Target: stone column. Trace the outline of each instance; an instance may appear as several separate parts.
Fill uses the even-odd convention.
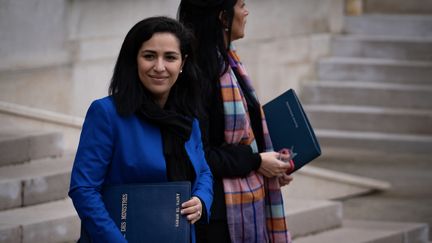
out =
[[[346,0],[345,3],[345,11],[347,15],[351,16],[355,16],[362,15],[363,13],[363,0]]]

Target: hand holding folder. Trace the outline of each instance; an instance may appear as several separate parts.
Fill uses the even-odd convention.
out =
[[[273,145],[275,151],[279,151],[283,153],[291,153],[292,170],[287,173],[292,173],[322,154],[319,143],[315,135],[311,125],[294,90],[291,89],[262,106],[265,114],[269,132]]]
[[[293,160],[294,158],[297,154],[292,152],[292,149],[290,149],[284,148],[280,150],[279,153],[280,154],[279,159],[280,160],[284,161],[290,164],[290,170],[289,168],[286,172],[287,174],[291,174],[295,169],[295,164]],[[282,159],[282,156],[280,155],[286,155],[290,156],[286,159]]]
[[[181,204],[191,198],[191,183],[187,181],[177,182],[153,183],[145,184],[133,184],[117,185],[105,187],[102,194],[106,209],[124,237],[131,243],[158,242],[171,242],[186,243],[190,242],[190,224],[185,217],[180,214]],[[82,225],[80,243],[91,243],[92,241],[90,237]]]

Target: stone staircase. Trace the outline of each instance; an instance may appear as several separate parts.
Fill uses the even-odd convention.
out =
[[[63,135],[58,132],[31,131],[19,129],[2,128],[0,132],[0,242],[4,243],[57,242],[71,242],[77,239],[79,232],[79,220],[70,200],[67,198],[73,154],[63,152]]]
[[[2,128],[0,132],[0,243],[11,243],[44,242],[48,243],[67,242],[75,242],[79,237],[80,221],[73,207],[71,200],[67,198],[71,169],[75,153],[63,151],[63,134],[58,132],[31,131],[12,128]],[[337,183],[331,184],[322,183],[317,177],[312,181],[314,170],[305,170],[296,182],[299,186],[316,183],[323,185],[320,189],[327,192],[315,195],[313,191],[304,190],[300,192],[289,191],[290,198],[285,201],[287,220],[294,237],[299,237],[340,227],[343,223],[342,218],[342,203],[325,200],[331,198],[337,198],[341,195],[347,195],[347,188]],[[371,182],[369,186],[365,181],[355,183],[357,190],[349,189],[351,194],[362,193],[369,191],[369,187],[379,187],[379,182]],[[324,178],[342,178],[343,174],[324,174],[320,170],[319,175]],[[380,185],[384,188],[388,185]],[[293,195],[296,199],[291,199]]]
[[[395,159],[420,159],[432,162],[432,16],[392,15],[365,15],[346,18],[345,33],[332,39],[332,52],[330,56],[319,61],[317,71],[318,81],[306,83],[302,86],[301,99],[322,146],[323,155],[318,159],[317,164],[321,161],[329,162],[334,161],[340,164],[344,162],[360,162],[365,160],[372,160],[376,162],[388,162]],[[412,223],[345,220],[342,214],[342,205],[333,205],[340,208],[338,224],[332,224],[335,228],[316,232],[315,234],[303,236],[294,234],[296,243],[334,242],[429,242],[429,232],[428,225],[424,223]],[[332,220],[322,215],[308,220],[308,223]],[[298,221],[297,219],[288,217],[286,221]]]
[[[79,236],[80,221],[67,194],[73,157],[73,153],[63,151],[62,140],[62,134],[57,132],[32,132],[13,129],[1,129],[0,134],[1,156],[0,179],[0,243],[15,243],[44,242],[48,243],[69,242],[75,242]],[[408,223],[401,224],[372,222],[378,226],[371,229],[371,222],[366,223],[359,221],[347,221],[343,219],[342,206],[340,202],[326,200],[330,195],[324,195],[319,198],[310,199],[304,198],[291,199],[293,194],[291,192],[290,199],[284,200],[288,226],[296,242],[316,242],[317,237],[323,242],[334,242],[334,239],[346,239],[341,242],[423,242],[414,240],[423,237],[427,232],[425,225]],[[399,238],[410,239],[409,241],[392,241]]]
[[[67,194],[72,163],[74,157],[73,153],[63,151],[63,139],[62,134],[57,132],[27,131],[12,129],[1,129],[0,134],[1,161],[0,174],[0,243],[43,242],[49,243],[66,242],[75,242],[79,236],[80,221]],[[333,242],[337,239],[343,242],[421,242],[414,239],[423,239],[427,232],[427,228],[424,224],[371,222],[365,223],[361,221],[348,221],[343,219],[342,203],[326,199],[337,198],[347,193],[330,193],[329,188],[352,191],[352,188],[343,188],[336,183],[327,185],[318,179],[310,180],[314,173],[326,178],[338,178],[347,184],[347,178],[343,178],[344,174],[333,174],[309,169],[299,174],[295,182],[301,187],[318,188],[314,183],[320,184],[319,189],[327,192],[316,195],[313,191],[304,190],[300,193],[293,191],[283,193],[290,196],[285,199],[285,207],[288,226],[296,242],[316,242],[318,238],[322,242]],[[368,186],[362,177],[357,181],[351,176],[352,184]],[[368,182],[376,187],[379,183],[375,181]],[[409,241],[393,241],[402,238]],[[375,224],[378,226],[371,228],[370,224]]]
[[[342,159],[353,160],[357,157],[379,160],[389,160],[406,157],[431,160],[432,136],[432,15],[415,16],[411,15],[365,15],[353,17],[346,17],[345,35],[335,37],[332,43],[332,53],[330,57],[322,59],[318,64],[318,81],[303,85],[302,99],[305,104],[310,118],[316,129],[322,145],[326,150],[322,159]]]

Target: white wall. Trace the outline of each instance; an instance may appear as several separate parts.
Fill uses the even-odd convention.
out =
[[[175,16],[179,0],[13,0],[0,0],[0,100],[83,117],[90,102],[94,99],[106,95],[115,59],[124,36],[134,23],[143,18],[156,15]],[[330,33],[340,31],[342,24],[343,0],[248,0],[247,4],[250,11],[246,32],[246,37],[237,43],[238,50],[254,82],[260,98],[265,101],[290,87],[298,88],[300,83],[314,79],[314,63],[317,58],[327,54]]]
[[[249,73],[252,77],[257,92],[263,103],[274,97],[289,88],[295,88],[300,92],[300,83],[314,80],[315,62],[318,58],[328,54],[330,35],[341,31],[343,20],[343,0],[316,0],[312,1],[298,0],[276,0],[268,1],[252,0],[247,2],[250,10],[245,37],[237,46]]]
[[[64,1],[58,0],[23,0],[19,1],[13,0],[0,0],[0,70],[6,70],[51,65],[55,63],[64,63],[68,57],[67,42],[68,31],[66,27],[67,17],[67,8]]]

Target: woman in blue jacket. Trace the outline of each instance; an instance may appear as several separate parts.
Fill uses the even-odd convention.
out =
[[[138,22],[127,34],[120,51],[109,88],[110,96],[94,101],[91,105],[86,115],[72,172],[69,195],[72,199],[84,227],[94,242],[126,242],[120,231],[110,217],[101,198],[101,191],[104,186],[121,184],[175,181],[192,181],[192,198],[181,205],[181,213],[193,224],[199,220],[208,221],[213,194],[212,187],[212,176],[204,157],[199,126],[196,118],[200,110],[199,85],[192,47],[192,34],[175,20],[165,17],[153,17]],[[194,230],[192,226],[191,240],[195,240]]]

